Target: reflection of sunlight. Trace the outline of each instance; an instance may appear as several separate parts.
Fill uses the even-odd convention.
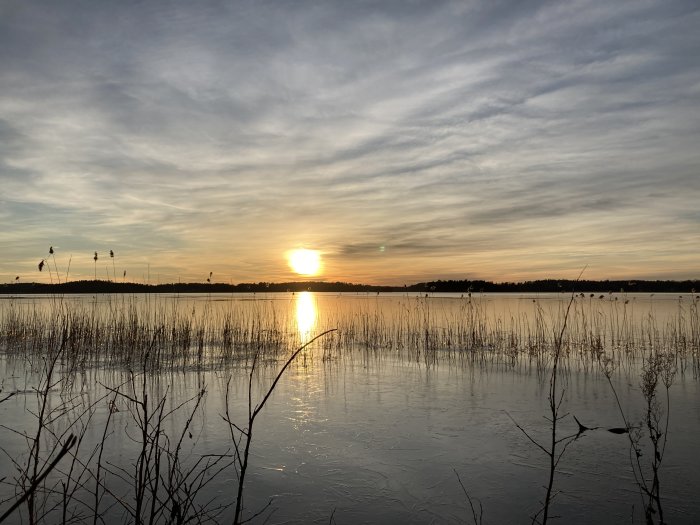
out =
[[[297,325],[300,336],[303,343],[307,342],[311,337],[317,321],[317,312],[313,294],[305,291],[297,295],[296,314]]]

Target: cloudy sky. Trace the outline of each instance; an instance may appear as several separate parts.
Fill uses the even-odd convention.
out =
[[[204,281],[210,273],[217,282],[276,281],[296,279],[284,258],[287,250],[304,247],[322,252],[325,280],[404,284],[432,278],[481,278],[499,281],[541,278],[575,278],[586,264],[586,278],[700,278],[700,5],[696,0],[468,1],[329,1],[135,2],[0,0],[0,282],[50,280],[36,265],[53,245],[59,271],[75,279],[123,275],[140,282],[150,270],[150,282]]]

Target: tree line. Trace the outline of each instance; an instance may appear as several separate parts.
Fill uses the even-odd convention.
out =
[[[102,280],[85,280],[65,282],[59,284],[14,282],[0,285],[0,294],[58,294],[125,293],[235,293],[296,292],[306,291],[346,293],[395,292],[446,293],[476,294],[481,293],[554,293],[560,292],[600,293],[695,293],[700,287],[700,280],[673,281],[669,280],[568,280],[546,279],[520,282],[496,282],[481,280],[436,280],[401,286],[375,285],[322,281],[302,281],[275,283],[267,282],[230,284],[222,283],[185,283],[151,284]]]

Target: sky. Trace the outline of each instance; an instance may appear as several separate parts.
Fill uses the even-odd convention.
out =
[[[124,278],[140,282],[205,282],[246,282],[299,280],[284,256],[296,247],[320,251],[323,280],[402,285],[433,279],[485,279],[502,282],[546,278],[576,278],[583,267],[588,279],[700,279],[700,5],[696,0],[470,1],[120,1],[0,0],[0,282]],[[51,272],[37,270],[40,260],[47,259]]]

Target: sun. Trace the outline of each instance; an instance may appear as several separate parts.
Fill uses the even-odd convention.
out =
[[[289,265],[293,271],[300,275],[311,276],[318,275],[321,268],[321,259],[320,252],[316,250],[302,249],[295,249],[287,253],[287,257]]]

